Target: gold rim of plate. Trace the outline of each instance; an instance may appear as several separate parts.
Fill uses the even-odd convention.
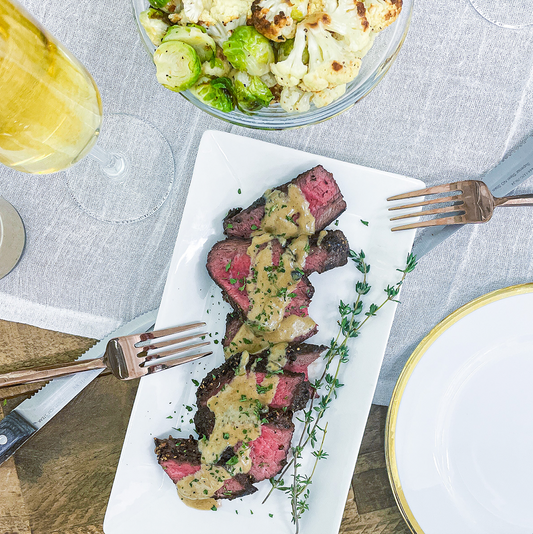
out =
[[[397,505],[404,519],[413,533],[418,534],[425,534],[415,518],[408,504],[400,482],[395,451],[395,432],[398,413],[404,391],[415,368],[426,352],[437,339],[449,328],[461,319],[479,308],[505,298],[522,294],[533,293],[533,283],[528,283],[508,287],[490,292],[475,299],[454,311],[432,329],[416,348],[406,363],[400,375],[393,392],[387,415],[385,437],[385,449],[386,463],[389,479]]]

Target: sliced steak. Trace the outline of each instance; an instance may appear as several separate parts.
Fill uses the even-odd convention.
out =
[[[226,329],[223,341],[223,346],[226,347],[230,346],[230,345],[242,326],[244,325],[245,321],[241,313],[237,312],[229,313],[226,319]],[[315,325],[304,334],[292,339],[286,339],[285,342],[297,344],[302,342],[316,334],[318,331],[318,325]]]
[[[248,474],[251,478],[253,482],[258,482],[272,477],[279,473],[287,462],[286,459],[289,451],[294,428],[292,421],[292,412],[289,411],[275,410],[270,409],[268,413],[263,417],[261,429],[261,435],[257,439],[250,443],[250,455],[252,462],[252,467]]]
[[[349,250],[349,244],[343,232],[339,230],[329,231],[321,240],[317,233],[310,238],[310,250],[306,259],[304,267],[304,271],[307,275],[313,272],[321,273],[346,264],[348,260]]]
[[[228,314],[226,318],[226,323],[225,334],[222,340],[223,347],[229,346],[231,342],[235,337],[240,329],[244,325],[245,320],[240,312],[236,311]]]
[[[154,440],[156,445],[155,452],[158,458],[158,462],[175,484],[183,478],[197,472],[201,467],[201,455],[198,449],[197,441],[191,436],[188,438],[174,438],[170,436],[164,440],[156,438]]]
[[[215,492],[214,497],[216,499],[227,499],[232,500],[236,498],[241,497],[255,493],[258,489],[252,485],[252,479],[246,474],[236,474],[230,479],[226,480],[221,488]]]
[[[323,166],[319,165],[301,174],[290,182],[279,187],[283,191],[287,191],[289,184],[297,185],[308,202],[310,211],[315,219],[315,231],[320,231],[337,218],[346,208],[346,204],[332,174],[325,170]],[[250,237],[253,231],[252,226],[259,228],[264,214],[265,198],[261,197],[249,207],[240,211],[232,210],[225,218],[223,224],[225,235],[244,238]]]
[[[326,345],[316,345],[304,343],[299,344],[293,344],[289,345],[286,355],[287,357],[287,363],[284,367],[285,370],[291,371],[297,373],[304,373],[306,381],[308,380],[308,366],[317,359],[318,359],[323,352],[328,349]]]
[[[201,455],[198,449],[198,442],[191,436],[188,438],[173,438],[170,436],[165,440],[155,438],[156,447],[155,451],[160,465],[175,484],[183,478],[199,471],[201,467]],[[232,499],[245,496],[253,493],[258,490],[252,484],[251,479],[248,475],[238,474],[227,480],[221,488],[215,493],[214,498],[219,499]]]
[[[241,358],[241,353],[232,356],[220,366],[209,373],[202,381],[196,392],[197,402],[197,411],[194,417],[195,428],[199,435],[209,437],[214,427],[215,421],[214,413],[206,406],[210,398],[219,393],[222,388],[233,380]],[[268,408],[277,408],[295,411],[302,409],[310,398],[309,384],[305,381],[305,373],[295,373],[287,370],[278,375],[279,379],[274,396]],[[256,372],[256,382],[260,385],[266,377],[267,372]],[[246,368],[250,371],[258,355],[251,355]]]
[[[224,235],[245,238],[249,238],[254,230],[252,227],[260,228],[262,219],[264,215],[266,201],[264,197],[261,197],[246,209],[238,208],[231,209],[223,221]]]
[[[215,244],[208,254],[207,263],[207,268],[211,277],[221,288],[225,294],[225,299],[236,309],[240,309],[246,314],[250,307],[250,301],[246,287],[246,278],[250,276],[251,259],[247,252],[252,240],[229,239]],[[304,275],[298,283],[293,292],[297,295],[290,300],[284,316],[293,315],[305,316],[311,299],[314,293],[314,287]],[[272,240],[272,255],[273,265],[278,266],[283,249],[277,240]]]

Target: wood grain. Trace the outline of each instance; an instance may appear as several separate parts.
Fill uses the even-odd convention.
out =
[[[0,467],[0,534],[103,534],[102,524],[137,386],[137,382],[122,382],[108,375],[96,380],[88,387],[10,459]],[[408,534],[409,530],[394,503],[386,472],[383,441],[386,411],[384,407],[373,406],[370,413],[343,518],[339,534]],[[26,366],[72,361],[92,345],[94,340],[48,331],[25,325],[0,321],[0,373]],[[14,408],[43,384],[0,389],[0,418]]]

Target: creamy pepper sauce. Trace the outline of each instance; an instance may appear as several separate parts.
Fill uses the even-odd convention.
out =
[[[251,259],[251,275],[245,283],[250,300],[250,308],[245,322],[225,351],[226,357],[242,352],[240,363],[232,381],[221,389],[218,394],[210,398],[207,404],[215,416],[215,424],[209,439],[205,438],[198,442],[201,455],[201,469],[177,482],[178,494],[184,503],[194,508],[206,510],[219,506],[214,496],[229,478],[238,473],[247,473],[251,468],[250,443],[261,435],[261,408],[269,405],[275,395],[279,379],[277,372],[287,364],[286,352],[288,343],[310,331],[317,325],[310,317],[283,316],[298,284],[309,248],[308,236],[315,234],[315,221],[309,209],[309,204],[297,186],[290,184],[286,194],[279,190],[267,191],[264,217],[261,224],[261,229],[254,232],[252,242],[247,252]],[[266,377],[258,385],[253,366],[248,371],[249,354],[259,352],[269,348]],[[281,255],[278,266],[273,265],[272,239],[278,239],[282,245],[292,240]],[[233,457],[222,467],[215,465],[221,455],[228,447],[237,448]]]
[[[309,204],[299,188],[293,184],[289,184],[287,194],[278,189],[270,190],[265,193],[266,202],[265,207],[265,214],[261,223],[261,230],[266,233],[287,239],[301,235],[311,235],[315,233],[315,220],[309,209]]]
[[[268,375],[257,385],[256,372],[246,369],[249,361],[249,353],[244,351],[234,378],[230,383],[224,386],[218,394],[210,398],[207,404],[215,416],[215,424],[210,437],[200,440],[198,444],[201,455],[201,469],[195,473],[184,478],[177,483],[178,494],[183,502],[189,506],[201,509],[210,509],[217,504],[213,496],[223,486],[225,481],[236,474],[249,472],[251,464],[249,443],[261,435],[261,408],[269,404],[274,397],[279,379],[277,374]],[[228,446],[234,448],[238,446],[234,456],[227,462],[225,467],[214,465]],[[282,358],[280,349],[274,352],[273,369],[278,368]]]

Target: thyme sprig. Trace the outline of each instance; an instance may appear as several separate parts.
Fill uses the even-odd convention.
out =
[[[275,489],[285,492],[291,500],[292,520],[295,524],[295,533],[299,534],[299,521],[304,512],[308,510],[308,501],[312,479],[319,461],[328,457],[323,447],[327,431],[327,424],[322,428],[319,424],[338,391],[344,384],[340,383],[339,376],[342,366],[349,361],[349,349],[347,344],[349,340],[358,337],[363,326],[370,318],[375,316],[388,302],[399,302],[397,298],[406,276],[415,269],[417,263],[414,255],[408,254],[405,268],[396,270],[402,273],[400,280],[384,289],[386,296],[380,304],[371,303],[364,313],[363,297],[367,295],[371,288],[367,280],[370,269],[363,251],[357,253],[351,250],[348,255],[364,278],[355,284],[356,298],[354,304],[347,304],[341,300],[338,307],[339,315],[338,323],[339,329],[336,337],[332,339],[324,358],[326,362],[322,374],[311,384],[314,391],[309,406],[298,420],[304,424],[298,443],[291,448],[292,458],[278,476],[270,480],[272,487],[262,503],[264,503]],[[313,449],[311,453],[315,460],[310,475],[300,473],[302,453],[309,444]],[[285,486],[284,477],[292,467],[291,483]],[[335,361],[334,372],[329,371]],[[321,434],[320,447],[316,447]]]

